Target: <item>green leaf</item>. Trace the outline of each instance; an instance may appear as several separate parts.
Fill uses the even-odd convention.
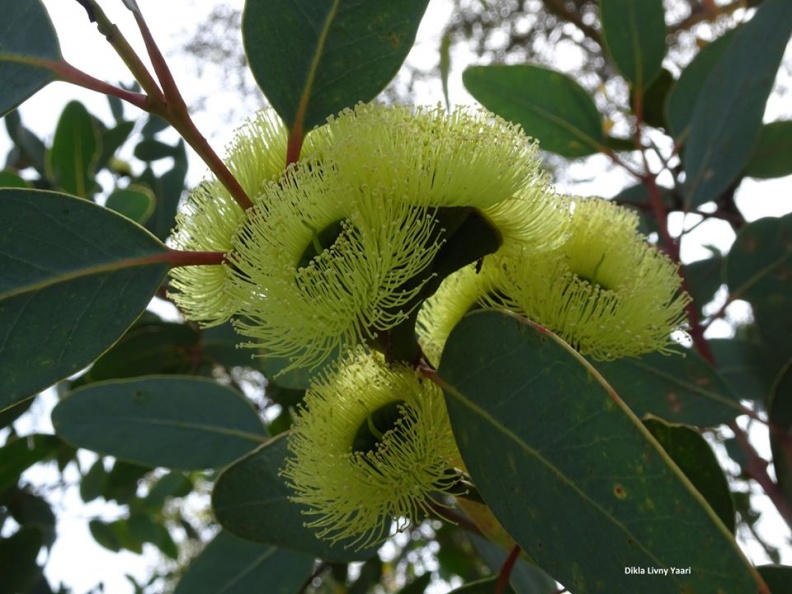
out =
[[[735,508],[727,480],[714,452],[699,432],[690,427],[682,425],[670,425],[659,419],[646,419],[643,424],[707,502],[726,528],[734,534],[735,528]]]
[[[53,435],[43,434],[33,434],[15,439],[0,448],[0,492],[13,485],[17,482],[21,474],[31,466],[43,460],[54,456],[60,443],[59,439]]]
[[[132,185],[124,189],[116,190],[109,195],[106,202],[106,207],[120,214],[141,225],[145,224],[154,211],[156,203],[156,199],[153,193],[149,188],[138,185]]]
[[[778,376],[773,389],[768,405],[768,417],[769,425],[772,429],[770,433],[770,443],[773,456],[773,464],[778,484],[781,488],[788,503],[792,506],[792,441],[789,436],[792,429],[792,360],[790,360]]]
[[[46,148],[43,141],[36,136],[33,132],[23,125],[18,111],[14,111],[7,114],[4,119],[9,136],[15,145],[15,149],[18,149],[18,154],[12,165],[17,169],[21,170],[32,166],[41,176],[46,177],[45,162]]]
[[[48,176],[66,193],[87,198],[99,190],[94,178],[100,150],[99,132],[94,120],[83,104],[77,101],[71,101],[65,107],[58,122],[52,146],[48,154],[47,163]]]
[[[96,166],[97,170],[102,169],[107,166],[113,156],[129,137],[135,125],[135,121],[119,121],[115,127],[108,129],[103,128],[101,136],[101,152]]]
[[[143,140],[136,145],[134,151],[134,156],[138,159],[148,162],[166,158],[173,157],[177,147],[172,146],[158,140],[151,139],[147,140]]]
[[[7,408],[0,412],[0,429],[7,427],[10,425],[29,409],[32,404],[33,400],[29,399]]]
[[[115,342],[141,313],[159,286],[168,266],[150,259],[166,252],[165,246],[133,223],[113,212],[83,200],[55,193],[30,190],[0,189],[0,305],[0,386],[0,410],[14,404],[85,367]]]
[[[760,130],[758,140],[744,171],[744,175],[756,178],[765,179],[783,177],[792,174],[792,120],[778,121],[763,125]]]
[[[264,426],[250,403],[234,391],[209,380],[177,377],[151,377],[143,379],[101,382],[76,390],[53,409],[52,421],[58,435],[63,439],[77,446],[145,465],[184,469],[199,469],[220,467],[247,453],[267,439]]]
[[[248,594],[261,591],[265,583],[267,593],[278,594],[291,594],[298,592],[311,573],[314,559],[310,556],[279,549],[273,546],[254,543],[239,538],[226,531],[221,531],[192,563],[176,587],[175,594]]]
[[[685,278],[687,282],[687,289],[693,300],[699,312],[701,312],[703,307],[712,301],[715,294],[723,283],[723,277],[724,258],[720,255],[697,261],[684,265],[683,269]]]
[[[788,566],[774,565],[757,566],[758,571],[773,594],[792,594],[792,567]]]
[[[129,522],[125,519],[121,519],[111,522],[105,522],[101,520],[94,519],[89,522],[89,529],[95,541],[100,545],[110,551],[115,552],[120,552],[123,548],[141,555],[142,547],[143,543],[135,538],[130,533]]]
[[[580,157],[595,153],[603,149],[606,141],[601,116],[589,94],[576,82],[565,74],[536,66],[523,65],[507,66],[491,66],[469,67],[463,74],[463,82],[468,91],[485,107],[504,118],[521,125],[527,134],[537,139],[542,149],[568,157]]]
[[[385,2],[353,2],[345,0],[247,0],[242,21],[242,30],[245,52],[255,79],[272,105],[290,129],[304,133],[325,122],[326,118],[358,102],[368,102],[380,92],[397,72],[411,48],[428,0],[403,0],[397,3]]]
[[[673,75],[669,70],[662,68],[659,74],[644,92],[642,100],[642,118],[645,123],[656,128],[666,128],[667,125],[665,117],[665,106],[668,95],[673,87],[675,82]],[[636,95],[634,87],[630,93],[630,104],[634,113],[636,109]]]
[[[55,79],[54,75],[48,70],[35,65],[36,60],[46,60],[57,61],[62,59],[60,48],[55,30],[45,8],[39,0],[32,0],[21,2],[14,0],[3,0],[0,6],[3,17],[0,21],[0,116],[10,111],[47,84]]]
[[[508,532],[537,564],[575,593],[635,591],[636,577],[625,573],[625,568],[692,568],[689,574],[670,574],[662,579],[641,579],[641,594],[717,591],[735,593],[756,593],[758,578],[724,526],[636,418],[612,390],[581,357],[558,338],[516,316],[497,311],[484,311],[469,315],[451,332],[438,374],[445,393],[450,418],[460,452],[482,497]]]
[[[6,492],[0,505],[4,505],[10,515],[21,527],[35,527],[41,531],[42,543],[45,547],[50,548],[56,539],[56,517],[49,503],[43,497],[21,489],[13,489],[10,493]]]
[[[193,485],[191,481],[181,473],[177,472],[170,472],[159,479],[156,483],[150,490],[144,501],[147,508],[160,511],[168,499],[173,498],[185,497],[191,493],[193,489]]]
[[[199,337],[198,332],[189,325],[158,320],[145,322],[141,319],[136,322],[112,348],[99,358],[87,372],[71,383],[72,390],[97,381],[161,374],[186,374],[194,365]]]
[[[600,0],[600,10],[603,38],[609,53],[620,72],[633,87],[640,89],[646,89],[660,73],[666,49],[666,28],[662,0]]]
[[[655,415],[669,421],[701,426],[714,426],[728,422],[744,412],[737,395],[711,365],[693,350],[687,350],[683,355],[666,355],[652,353],[639,358],[624,358],[610,362],[595,362],[595,366],[637,416]]]
[[[375,550],[370,548],[359,551],[344,546],[344,540],[334,544],[317,538],[313,531],[305,527],[304,506],[291,502],[288,498],[292,493],[279,473],[288,454],[286,433],[273,439],[268,443],[226,468],[217,479],[212,496],[212,505],[216,519],[225,529],[242,538],[259,543],[269,544],[332,561],[344,562],[367,559]]]
[[[17,594],[28,591],[40,578],[42,574],[42,568],[37,565],[36,559],[43,545],[43,534],[37,527],[23,527],[8,538],[0,538],[0,577],[0,594]]]
[[[692,209],[715,199],[740,176],[752,154],[760,129],[767,99],[769,95],[786,46],[792,33],[792,3],[787,0],[767,0],[761,4],[753,18],[740,28],[713,68],[702,89],[694,109],[689,137],[683,157],[686,180],[684,190],[687,205]]]
[[[0,187],[7,188],[29,188],[30,186],[28,182],[18,175],[10,171],[0,171]]]
[[[707,78],[724,51],[732,41],[738,28],[728,32],[700,50],[684,70],[667,96],[665,107],[667,121],[671,132],[676,140],[680,141],[687,136],[694,111]]]
[[[86,474],[82,478],[80,482],[80,496],[83,501],[87,503],[101,496],[107,485],[108,475],[104,467],[103,457],[99,457]]]
[[[102,495],[108,501],[116,501],[120,504],[125,504],[136,498],[139,483],[141,479],[151,471],[151,467],[129,463],[122,460],[116,460],[104,483]]]
[[[719,375],[730,385],[731,391],[741,400],[753,400],[762,402],[768,399],[774,379],[778,372],[778,365],[774,364],[773,357],[766,346],[756,340],[734,338],[730,339],[710,339],[708,343],[716,361]]]
[[[737,237],[726,259],[726,280],[733,298],[745,299],[751,302],[761,300],[773,293],[783,294],[789,290],[789,280],[792,274],[792,214],[777,218],[773,217],[762,218],[743,227]]]
[[[154,212],[145,225],[156,237],[164,241],[168,238],[175,224],[175,216],[184,188],[188,165],[184,141],[180,139],[174,152],[174,166],[160,177],[156,177],[151,170],[147,169],[138,181],[148,186],[154,193],[156,197],[156,206]]]
[[[657,220],[651,214],[652,210],[650,197],[648,188],[643,183],[639,183],[625,188],[612,198],[615,203],[626,206],[634,210],[639,217],[639,225],[638,230],[645,235],[658,232]],[[671,189],[662,186],[658,186],[662,201],[665,206],[670,209],[674,209],[674,197]]]

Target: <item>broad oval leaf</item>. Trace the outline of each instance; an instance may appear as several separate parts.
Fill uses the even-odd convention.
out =
[[[655,415],[669,421],[701,426],[715,426],[729,422],[745,412],[737,395],[711,365],[695,352],[687,351],[682,355],[665,355],[654,353],[638,358],[624,358],[610,362],[597,362],[593,364],[637,416]]]
[[[149,188],[137,185],[133,185],[123,189],[116,190],[109,195],[106,202],[106,207],[119,213],[139,224],[144,225],[153,213],[155,208],[156,200],[154,195]]]
[[[771,122],[762,126],[757,143],[745,169],[744,174],[751,177],[762,179],[775,178],[792,175],[792,120]]]
[[[659,579],[640,579],[641,594],[676,594],[681,591],[745,593],[768,592],[722,523],[618,396],[579,355],[556,337],[516,316],[492,310],[468,315],[451,333],[438,374],[460,452],[480,493],[505,528],[537,564],[575,593],[636,591],[636,577],[625,568],[691,568],[691,572],[671,573]]]
[[[683,163],[686,174],[684,192],[687,208],[694,208],[714,200],[740,176],[749,160],[759,134],[766,103],[787,44],[792,34],[792,3],[788,0],[765,0],[752,19],[740,28],[713,68],[702,89],[693,112],[690,134],[683,157]]]
[[[246,454],[266,440],[266,432],[258,415],[249,402],[236,392],[213,381],[200,378],[154,376],[142,379],[101,382],[76,390],[59,403],[52,412],[52,421],[58,436],[73,445],[144,465],[183,469],[197,469],[221,467]]]
[[[217,479],[212,496],[212,507],[217,521],[230,532],[245,539],[264,544],[270,544],[330,561],[346,562],[365,559],[374,555],[374,547],[357,551],[353,548],[345,548],[343,540],[333,544],[328,541],[320,540],[312,530],[305,527],[304,506],[292,502],[288,499],[292,493],[279,473],[288,454],[287,434],[283,434],[226,468]]]
[[[675,463],[704,498],[721,521],[733,534],[735,530],[735,507],[727,480],[714,452],[699,432],[689,426],[681,425],[672,425],[658,419],[646,419],[643,424]]]
[[[31,466],[43,460],[54,456],[61,442],[56,436],[47,434],[32,434],[15,439],[0,447],[0,493],[15,484],[21,474]]]
[[[60,194],[34,190],[0,189],[0,301],[0,410],[24,399],[88,365],[114,343],[142,312],[159,286],[168,267],[161,259],[167,248],[143,229],[118,214],[84,200]]]
[[[645,90],[660,72],[665,52],[666,27],[662,0],[600,0],[600,11],[603,37],[610,55],[620,72],[633,87]]]
[[[56,61],[62,59],[57,35],[47,12],[40,0],[2,0],[0,7],[2,14],[0,21],[0,116],[10,111],[35,93],[55,78],[51,71],[36,65],[37,61],[44,60]]]
[[[290,593],[300,591],[301,587],[310,575],[314,564],[314,557],[248,541],[241,539],[226,531],[221,531],[191,563],[176,587],[174,594],[249,594],[255,592]]]
[[[100,147],[99,133],[95,121],[83,104],[77,101],[71,101],[65,106],[58,121],[52,146],[47,155],[47,166],[48,176],[57,184],[58,188],[67,193],[85,198],[91,197],[99,188],[94,179],[97,163],[99,159]]]
[[[486,108],[506,119],[521,125],[527,134],[537,139],[542,149],[568,157],[580,157],[595,153],[603,149],[606,142],[601,116],[590,96],[580,85],[565,74],[536,66],[524,65],[507,66],[506,65],[469,67],[463,74],[463,82],[468,91]]]
[[[674,138],[678,141],[686,137],[701,90],[713,68],[726,48],[732,41],[737,29],[728,32],[701,49],[683,71],[667,96],[664,107],[667,121]]]
[[[764,300],[773,294],[785,295],[789,293],[789,280],[792,276],[792,213],[781,217],[768,217],[757,220],[745,226],[738,235],[726,259],[725,276],[732,298],[744,299],[753,303]]]
[[[245,52],[255,79],[275,109],[290,129],[305,133],[315,126],[323,124],[327,117],[359,102],[367,102],[375,97],[395,75],[413,45],[418,27],[429,0],[403,0],[399,2],[355,2],[348,0],[247,0],[242,18],[242,30]]]

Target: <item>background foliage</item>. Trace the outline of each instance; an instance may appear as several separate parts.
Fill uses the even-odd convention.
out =
[[[639,211],[644,231],[678,262],[694,304],[689,313],[693,343],[686,358],[653,356],[592,365],[500,312],[472,315],[457,329],[439,373],[460,447],[486,503],[527,555],[502,569],[511,542],[483,507],[468,503],[451,524],[429,520],[375,552],[330,547],[305,530],[278,474],[292,412],[311,379],[302,371],[271,379],[283,363],[234,349],[237,337],[228,325],[206,330],[145,311],[152,297],[163,298],[166,269],[184,262],[164,245],[185,187],[189,143],[217,175],[216,157],[198,135],[153,40],[149,45],[154,74],[133,59],[118,34],[110,42],[127,60],[136,84],[116,87],[68,67],[42,4],[0,0],[0,108],[12,146],[0,177],[0,488],[0,592],[71,592],[43,577],[45,554],[58,537],[51,497],[66,484],[38,485],[27,471],[42,464],[78,470],[81,499],[115,501],[123,511],[115,521],[89,520],[96,542],[113,551],[158,547],[164,561],[146,584],[133,584],[135,592],[422,592],[433,582],[438,591],[496,592],[500,571],[516,592],[538,594],[562,591],[556,579],[574,592],[677,592],[681,583],[624,576],[623,566],[671,565],[693,569],[685,584],[694,592],[787,592],[792,581],[787,552],[755,530],[762,515],[771,515],[787,545],[792,521],[792,363],[791,215],[748,222],[738,200],[762,201],[760,190],[745,197],[745,180],[792,176],[792,127],[788,121],[764,121],[765,107],[792,31],[792,5],[787,1],[533,0],[489,2],[454,0],[434,71],[398,71],[413,42],[427,2],[381,3],[247,1],[243,17],[219,8],[213,19],[241,29],[249,67],[259,87],[289,126],[296,149],[303,133],[343,107],[375,98],[413,100],[423,84],[446,84],[456,51],[472,50],[479,58],[462,76],[466,89],[488,109],[519,123],[540,142],[548,165],[562,182],[582,159],[599,172],[621,170],[629,183],[612,199]],[[37,137],[13,108],[56,78],[108,94],[114,119],[103,122],[77,101],[65,106],[50,141]],[[691,263],[679,257],[693,227],[723,220],[737,234],[731,249]],[[52,412],[53,434],[21,432],[36,395],[52,386],[61,400]],[[630,480],[603,492],[581,478],[605,457]],[[750,304],[752,317],[735,325],[728,339],[707,332],[738,300]],[[198,35],[189,46],[201,59],[226,47],[222,37]],[[611,503],[623,488],[654,504],[620,512]],[[739,556],[733,536],[763,548],[758,570]],[[642,482],[627,468],[642,455],[658,484]],[[530,394],[501,407],[532,373],[543,378]],[[103,34],[113,30],[97,3],[81,1]],[[212,515],[190,513],[187,503],[212,492]],[[369,72],[340,76],[365,57],[378,56]],[[580,416],[604,414],[601,424],[573,432]],[[640,539],[641,555],[619,532],[626,524]],[[615,407],[598,375],[604,377],[625,403]],[[230,49],[224,54],[235,77],[243,66]],[[134,0],[125,0],[147,37],[147,27]],[[274,31],[288,30],[289,46],[275,41]],[[172,126],[183,140],[165,141]],[[82,450],[99,454],[88,465]],[[685,227],[674,224],[686,212]]]

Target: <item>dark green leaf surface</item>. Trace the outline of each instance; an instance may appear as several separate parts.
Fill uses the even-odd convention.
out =
[[[699,426],[713,426],[728,422],[743,413],[738,397],[729,386],[707,362],[692,350],[685,350],[684,356],[653,353],[639,358],[624,358],[611,362],[595,362],[595,366],[637,416],[655,415],[667,420]]]
[[[0,117],[8,112],[54,79],[53,74],[48,70],[25,63],[25,59],[61,60],[61,54],[56,32],[42,3],[38,0],[1,0],[0,5],[2,16],[0,23]]]
[[[40,530],[42,535],[42,542],[45,547],[50,548],[56,539],[56,518],[51,506],[43,497],[22,489],[13,489],[3,494],[1,505],[5,506],[12,518],[21,526],[34,527]]]
[[[699,432],[690,427],[682,425],[671,425],[658,419],[649,419],[644,421],[645,426],[666,452],[704,498],[730,532],[735,533],[735,510],[728,482],[713,451]]]
[[[355,550],[351,548],[344,548],[344,540],[334,544],[317,538],[314,532],[304,526],[305,517],[302,513],[304,507],[288,500],[291,492],[279,474],[287,454],[287,434],[273,439],[268,443],[225,469],[217,480],[212,496],[212,505],[216,519],[227,530],[238,536],[257,543],[269,544],[332,561],[344,562],[365,559],[373,555],[374,549]]]
[[[713,68],[702,89],[692,116],[690,134],[683,157],[683,163],[686,174],[685,193],[686,203],[692,208],[714,200],[737,179],[744,169],[753,151],[761,126],[767,100],[786,46],[792,34],[792,3],[787,0],[767,0],[761,4],[753,18],[740,28]]]
[[[720,521],[640,423],[607,387],[596,379],[577,356],[552,335],[542,333],[515,316],[487,310],[467,316],[450,334],[439,372],[456,440],[475,484],[497,518],[531,558],[574,593],[639,591],[643,594],[690,592],[756,593],[758,587],[754,571]],[[690,574],[629,576],[624,569],[629,568],[691,568]]]
[[[468,91],[485,107],[504,118],[521,125],[527,134],[537,139],[542,149],[568,157],[580,157],[599,152],[605,143],[601,116],[589,94],[567,75],[540,67],[525,65],[510,66],[495,66],[469,67],[463,74],[463,81]]]
[[[428,0],[403,0],[399,2],[355,2],[348,0],[247,0],[243,14],[242,29],[245,52],[255,79],[275,109],[289,128],[305,132],[324,123],[327,117],[359,102],[368,102],[378,94],[397,72],[412,46]]]
[[[787,502],[792,504],[792,442],[790,438],[792,427],[792,361],[789,361],[776,380],[768,407],[769,424],[776,430],[770,433],[770,442],[773,455],[773,464],[778,483],[785,495]]]
[[[102,130],[101,139],[101,153],[97,165],[97,169],[101,169],[107,166],[111,159],[128,138],[135,126],[135,121],[120,121],[115,127]]]
[[[600,12],[603,37],[609,53],[620,72],[633,87],[644,90],[655,79],[660,72],[665,52],[666,27],[662,0],[600,0]]]
[[[89,370],[70,384],[72,389],[78,388],[93,382],[158,374],[187,374],[195,362],[199,334],[193,326],[172,322],[164,322],[158,319],[154,321],[145,321],[141,318],[133,325],[115,345],[97,360]]]
[[[9,188],[29,188],[30,186],[28,182],[18,175],[10,171],[0,171],[0,187]]]
[[[96,461],[82,478],[80,482],[80,497],[85,502],[89,502],[101,496],[106,486],[108,475],[104,467],[104,459],[101,457]]]
[[[52,421],[58,435],[74,445],[145,465],[185,469],[196,469],[220,467],[249,452],[266,439],[265,429],[255,410],[244,398],[234,391],[209,380],[177,377],[152,377],[143,379],[100,382],[77,390],[57,405],[52,414]]]
[[[709,345],[717,364],[718,373],[730,386],[733,393],[741,400],[754,400],[762,402],[769,397],[773,382],[778,371],[778,366],[773,363],[773,357],[766,346],[757,340],[752,340],[737,338],[729,339],[712,339],[708,341]]]
[[[169,235],[175,224],[175,216],[184,188],[188,165],[184,140],[179,140],[174,151],[174,164],[172,168],[157,178],[150,169],[146,169],[138,181],[148,186],[154,193],[156,197],[156,206],[154,212],[145,225],[156,237],[164,241]]]
[[[174,156],[174,151],[178,148],[154,139],[140,141],[135,147],[133,156],[143,161],[153,161]]]
[[[702,89],[710,73],[724,51],[732,41],[736,30],[732,30],[717,39],[699,51],[683,71],[667,97],[665,108],[667,121],[670,127],[670,131],[678,141],[687,136],[694,111]]]
[[[31,165],[42,177],[46,177],[45,164],[46,147],[41,139],[23,124],[18,111],[12,111],[3,118],[9,135],[15,146],[13,152],[17,154],[13,160],[9,155],[9,165],[22,169]]]
[[[41,434],[35,434],[21,437],[0,447],[0,492],[15,484],[21,474],[31,466],[49,457],[53,457],[61,441],[53,435]]]
[[[663,68],[659,74],[644,92],[642,100],[642,118],[645,123],[656,128],[667,128],[667,123],[665,117],[665,106],[668,95],[675,83],[674,75],[668,70]],[[635,89],[631,89],[630,98],[630,104],[634,112],[636,108],[636,96]]]
[[[30,408],[34,400],[30,399],[19,403],[3,410],[0,414],[0,429],[10,425]]]
[[[792,120],[768,123],[762,126],[757,143],[745,169],[744,175],[751,177],[765,179],[792,175]]]
[[[225,531],[221,531],[192,563],[175,590],[175,594],[249,594],[265,590],[269,594],[294,594],[307,579],[311,572],[314,560],[312,556],[282,550],[270,545],[263,545],[241,539]]]
[[[42,574],[42,569],[36,563],[36,559],[43,545],[43,534],[38,528],[30,526],[22,528],[8,538],[0,538],[0,589],[0,594],[17,594],[25,592],[35,584]]]
[[[153,213],[155,208],[156,200],[151,190],[143,186],[134,185],[123,189],[116,190],[109,195],[106,202],[106,207],[120,214],[141,225],[145,224]]]
[[[760,300],[773,293],[783,293],[788,290],[789,280],[792,276],[792,214],[777,218],[773,217],[762,218],[747,225],[740,232],[727,257],[726,264],[726,280],[732,296],[750,301]]]
[[[723,283],[723,264],[724,260],[722,256],[717,255],[710,258],[700,260],[684,265],[683,271],[687,284],[687,289],[692,298],[699,312],[701,312],[702,308],[710,302],[717,291]]]
[[[767,565],[756,568],[770,589],[773,594],[792,594],[792,567],[788,566],[774,565]]]
[[[162,263],[132,266],[134,262],[162,254],[167,250],[160,242],[124,217],[86,201],[64,195],[41,191],[8,189],[0,191],[0,298],[0,386],[0,410],[16,403],[86,366],[116,341],[144,309],[159,286],[168,266]]]
[[[153,469],[149,466],[143,466],[131,463],[121,460],[116,460],[103,485],[102,496],[108,501],[116,501],[120,504],[128,503],[136,497],[139,482]]]
[[[99,132],[94,120],[83,104],[77,101],[71,101],[66,105],[59,119],[51,149],[47,154],[47,165],[48,175],[58,187],[66,193],[86,198],[94,194],[98,189],[94,176],[100,152]]]

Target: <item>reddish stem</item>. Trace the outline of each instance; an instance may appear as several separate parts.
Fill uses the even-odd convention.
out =
[[[174,266],[215,265],[221,265],[225,260],[225,252],[195,251],[184,251],[171,249],[165,255],[164,260]]]
[[[511,573],[521,551],[520,545],[515,545],[510,552],[507,558],[501,568],[497,580],[494,594],[502,594],[509,583]]]

